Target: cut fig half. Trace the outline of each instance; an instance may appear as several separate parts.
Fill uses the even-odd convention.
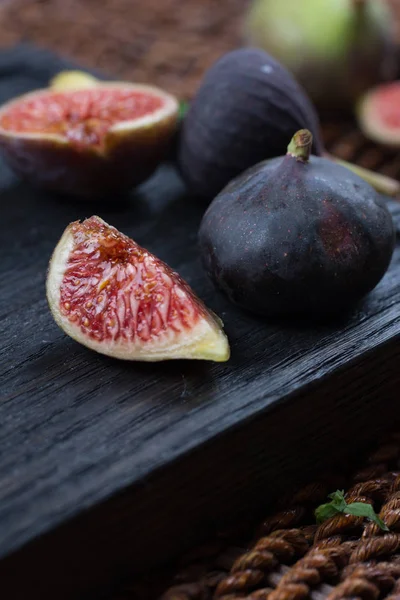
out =
[[[73,222],[66,229],[54,251],[49,267],[46,287],[49,305],[55,321],[67,335],[89,348],[106,355],[124,360],[155,361],[174,359],[200,359],[221,362],[228,360],[230,353],[228,341],[219,318],[207,308],[181,277],[155,256],[97,216],[93,216],[81,222]]]
[[[52,87],[26,94],[3,105],[0,109],[0,146],[8,163],[16,173],[33,184],[63,193],[89,197],[104,196],[111,193],[124,193],[146,180],[154,171],[166,154],[177,125],[179,105],[175,97],[155,87],[123,82],[102,82],[86,75],[81,82],[76,80],[77,75],[72,73],[67,84],[65,78]]]
[[[359,103],[357,113],[359,125],[365,136],[371,140],[383,145],[396,148],[400,147],[400,81],[395,81],[390,83],[375,87],[366,94]]]

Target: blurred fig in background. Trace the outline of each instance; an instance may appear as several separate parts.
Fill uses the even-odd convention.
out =
[[[52,90],[60,92],[70,90],[92,88],[101,84],[100,80],[86,72],[78,70],[65,70],[60,72],[51,79],[49,86]]]
[[[394,78],[396,71],[396,58],[393,25],[393,16],[387,3],[383,0],[254,0],[246,18],[244,35],[247,44],[258,46],[271,54],[291,71],[306,90],[318,109],[322,111],[351,111],[357,98],[377,83]]]
[[[368,91],[358,104],[357,116],[359,125],[365,136],[378,143],[389,147],[400,148],[400,81],[395,81],[382,85],[378,86]]]

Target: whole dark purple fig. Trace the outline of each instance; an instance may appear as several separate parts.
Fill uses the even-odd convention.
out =
[[[213,201],[204,215],[199,232],[199,242],[205,268],[218,287],[226,293],[233,302],[248,310],[264,315],[280,315],[308,313],[315,315],[333,314],[350,307],[376,286],[386,272],[392,256],[395,240],[395,231],[390,212],[372,187],[349,170],[322,157],[310,156],[312,136],[308,130],[296,132],[285,156],[262,162],[232,181]]]
[[[190,107],[183,124],[178,153],[179,166],[186,184],[196,195],[211,199],[233,178],[249,167],[265,159],[281,155],[286,151],[287,141],[301,128],[310,128],[314,137],[313,152],[320,155],[323,150],[316,113],[311,103],[295,80],[286,69],[264,51],[256,49],[239,49],[226,54],[209,69]]]

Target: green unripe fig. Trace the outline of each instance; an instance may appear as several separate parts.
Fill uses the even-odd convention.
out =
[[[245,37],[248,44],[262,48],[270,53],[290,70],[306,90],[318,108],[322,110],[351,109],[359,96],[378,82],[394,77],[395,71],[395,50],[392,14],[386,2],[376,0],[255,0],[250,9],[245,25]]]

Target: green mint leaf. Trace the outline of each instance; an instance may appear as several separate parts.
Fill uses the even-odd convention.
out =
[[[346,514],[347,514],[359,517],[365,517],[371,519],[375,516],[375,512],[371,504],[360,502],[355,502],[348,505],[345,510]]]
[[[337,508],[339,512],[343,512],[347,505],[344,495],[344,490],[338,490],[332,494],[331,493],[328,497],[332,499],[332,500],[331,504],[336,508]]]
[[[331,502],[324,504],[320,506],[315,510],[315,514],[318,525],[329,519],[337,514],[343,513],[344,509],[346,508],[346,504],[344,496],[344,490],[338,490],[328,496],[331,500]]]
[[[341,513],[340,512],[332,503],[328,503],[320,506],[315,510],[315,514],[318,525],[329,519],[337,514]]]
[[[331,500],[331,502],[320,506],[314,511],[318,525],[329,519],[337,514],[346,514],[366,518],[375,523],[384,531],[389,531],[389,529],[380,517],[376,514],[372,505],[368,503],[358,502],[347,504],[344,495],[344,490],[338,490],[328,496]]]
[[[390,531],[389,527],[385,524],[383,520],[377,515],[376,514],[373,520],[383,531],[388,532]]]
[[[345,510],[345,514],[353,515],[354,516],[367,518],[371,521],[376,523],[381,529],[385,531],[389,531],[389,529],[379,516],[375,512],[372,505],[366,503],[358,502],[348,504]]]

